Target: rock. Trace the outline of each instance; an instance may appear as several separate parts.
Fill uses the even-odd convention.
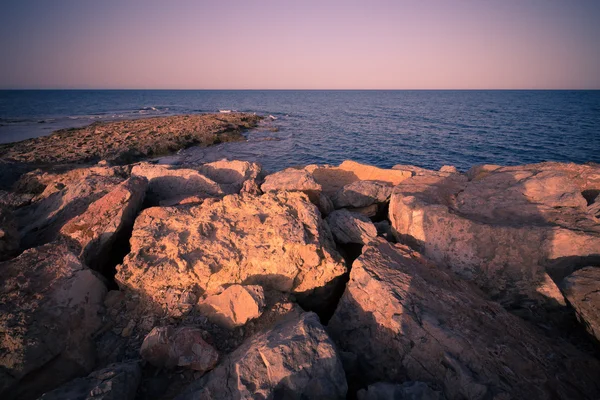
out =
[[[203,203],[206,199],[211,197],[200,196],[186,195],[181,195],[183,196],[172,197],[164,200],[160,200],[158,205],[161,207],[168,207],[180,205],[186,205],[199,204]]]
[[[246,187],[246,192],[250,191],[251,186],[257,185],[257,180],[261,178],[262,169],[259,164],[246,161],[242,161],[221,159],[223,160],[205,164],[199,167],[199,172],[206,176],[210,179],[218,183],[225,194],[231,194],[240,193],[243,187]]]
[[[560,286],[566,298],[576,311],[579,321],[585,326],[586,330],[600,342],[600,267],[586,267],[577,271],[570,275],[561,282]]]
[[[475,180],[480,179],[486,176],[490,173],[501,168],[501,166],[497,165],[491,165],[485,164],[487,165],[476,165],[470,168],[466,173],[468,180]]]
[[[145,338],[142,344],[140,351],[142,358],[154,366],[160,368],[164,368],[185,367],[196,371],[205,372],[212,369],[217,364],[219,356],[218,352],[209,344],[203,339],[203,332],[199,329],[191,327],[184,327],[176,328],[172,326],[167,326],[163,327],[155,327]]]
[[[439,171],[441,172],[452,173],[459,173],[459,172],[455,166],[447,165],[445,165],[441,167]]]
[[[410,381],[402,384],[395,384],[383,382],[379,382],[369,386],[367,390],[363,389],[357,393],[357,399],[360,400],[444,400],[443,396],[439,391],[435,391],[429,387],[426,383]]]
[[[373,223],[367,218],[360,214],[353,213],[345,209],[341,209],[333,212],[328,216],[326,220],[336,241],[343,244],[348,243],[367,244],[377,236],[377,230]]]
[[[336,209],[347,207],[359,208],[368,206],[375,203],[382,203],[388,200],[392,192],[392,186],[385,182],[373,181],[357,181],[346,185],[342,188],[332,197],[332,201]]]
[[[587,203],[581,192],[600,187],[600,168],[586,165],[545,163],[514,167],[488,167],[469,182],[464,175],[452,174],[446,177],[416,176],[396,186],[390,201],[390,220],[399,240],[417,247],[428,257],[440,264],[448,266],[461,277],[476,282],[488,295],[509,307],[518,306],[525,300],[551,307],[564,301],[556,289],[551,290],[559,296],[550,298],[537,290],[549,283],[546,272],[557,282],[578,267],[600,259],[600,224],[587,210]]]
[[[135,399],[137,389],[141,380],[141,370],[137,362],[129,362],[127,363],[112,364],[105,368],[93,372],[85,378],[77,378],[50,392],[46,393],[39,400],[61,400],[65,399],[74,400],[131,400]]]
[[[410,171],[404,171],[389,169],[384,169],[347,160],[337,167],[312,165],[305,167],[305,170],[311,173],[314,179],[322,188],[323,193],[332,196],[340,189],[346,185],[357,181],[364,180],[384,182],[394,186],[413,175]]]
[[[101,198],[113,189],[124,180],[121,176],[111,175],[104,170],[102,174],[96,174],[90,168],[83,171],[74,170],[66,174],[49,176],[41,175],[38,182],[44,187],[43,191],[36,196],[31,204],[15,211],[15,216],[19,223],[22,248],[28,248],[38,246],[56,240],[62,227],[69,221],[83,213],[90,204]]]
[[[2,261],[12,257],[18,252],[19,246],[19,235],[15,219],[10,211],[0,206],[0,261]]]
[[[226,357],[217,368],[192,384],[177,397],[178,400],[196,399],[269,398],[296,399],[346,399],[347,386],[342,365],[336,353],[334,344],[328,336],[314,313],[305,313],[298,317],[290,317],[278,322],[271,330],[255,335]]]
[[[167,290],[195,293],[199,297],[221,293],[223,287],[233,284],[260,285],[265,288],[294,293],[301,302],[315,306],[330,301],[332,285],[337,285],[346,268],[336,250],[330,230],[323,222],[317,210],[303,193],[277,192],[260,196],[228,195],[220,201],[206,201],[201,205],[182,208],[152,208],[144,210],[136,220],[131,241],[131,251],[117,269],[116,279],[120,287],[138,294],[150,303],[169,309],[163,300]]]
[[[379,205],[377,204],[372,204],[372,205],[364,207],[356,208],[347,208],[350,212],[357,213],[362,215],[368,218],[372,218],[377,216],[379,213]]]
[[[220,294],[209,296],[197,305],[201,313],[209,318],[212,322],[229,329],[244,325],[250,320],[260,316],[265,306],[265,300],[263,288],[260,286],[253,286],[231,285]]]
[[[11,209],[15,209],[29,204],[34,196],[33,194],[23,193],[17,193],[9,191],[0,190],[0,208]]]
[[[302,169],[289,168],[266,176],[261,188],[263,192],[288,191],[315,192],[319,193],[322,189],[320,185],[316,182],[311,173]]]
[[[363,248],[362,254],[353,264],[346,290],[329,325],[329,333],[342,350],[356,354],[363,383],[368,384],[383,381],[398,383],[409,380],[422,381],[442,390],[447,399],[521,398],[550,399],[597,398],[600,393],[600,363],[565,342],[552,342],[517,317],[509,313],[496,303],[484,299],[481,292],[469,282],[454,277],[405,246],[390,244],[382,240]]]
[[[61,234],[72,241],[80,253],[80,257],[90,268],[102,271],[111,255],[111,249],[116,240],[122,239],[123,234],[132,228],[135,218],[141,208],[147,185],[147,179],[138,177],[133,177],[115,187],[104,196],[91,204],[83,214],[72,219],[61,228]]]
[[[444,168],[448,166],[444,166],[437,171],[431,170],[416,166],[412,165],[407,165],[399,164],[393,166],[392,169],[402,171],[409,172],[413,176],[435,176],[446,177],[453,173],[458,173],[454,167]],[[451,169],[454,168],[454,170]]]
[[[93,271],[87,268],[64,246],[50,244],[26,251],[18,257],[0,264],[0,361],[0,397],[6,399],[21,398],[25,399],[34,398],[70,379],[90,372],[94,366],[94,345],[91,337],[101,324],[99,313],[102,309],[102,302],[107,289]]]
[[[175,168],[171,166],[165,165],[145,163],[139,163],[134,166],[132,170],[132,175],[146,178],[149,182],[146,195],[148,203],[152,205],[157,205],[161,202],[170,201],[174,198],[179,198],[193,196],[198,196],[204,198],[209,197],[222,196],[224,193],[219,184],[202,174],[197,170],[184,168]]]

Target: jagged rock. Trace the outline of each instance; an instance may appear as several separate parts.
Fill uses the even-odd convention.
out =
[[[600,267],[586,267],[577,271],[570,275],[561,282],[560,286],[566,298],[576,311],[579,321],[585,326],[587,331],[600,342]]]
[[[145,337],[140,350],[141,357],[156,367],[165,368],[184,367],[201,372],[205,372],[212,369],[217,364],[219,357],[218,352],[209,344],[204,340],[202,330],[191,327],[184,327],[176,328],[172,326],[167,326],[163,327],[156,327]]]
[[[78,378],[71,381],[56,389],[41,396],[39,400],[132,400],[135,398],[137,389],[141,380],[141,370],[137,362],[127,362],[129,363],[112,364],[105,368],[93,372],[85,378]]]
[[[373,223],[366,217],[360,214],[353,213],[345,209],[341,209],[333,212],[328,216],[326,220],[336,241],[343,244],[348,243],[367,244],[377,236],[377,230]]]
[[[392,186],[386,182],[372,181],[357,181],[346,185],[342,188],[332,197],[332,201],[336,209],[347,207],[359,208],[368,206],[375,203],[382,203],[388,200],[392,191]]]
[[[240,193],[243,187],[246,187],[246,192],[250,192],[255,189],[251,187],[257,186],[257,182],[263,170],[259,164],[245,161],[229,160],[224,159],[222,160],[205,164],[199,167],[198,171],[219,184],[224,193],[229,194]]]
[[[74,377],[89,373],[94,366],[94,348],[91,336],[100,327],[101,321],[99,314],[106,288],[94,272],[81,264],[77,258],[64,246],[49,244],[26,251],[18,257],[0,264],[0,361],[0,397],[7,399],[25,399],[34,398]]]
[[[117,186],[104,196],[91,204],[83,214],[72,219],[61,228],[61,233],[72,241],[80,252],[80,258],[92,269],[101,270],[110,256],[111,246],[123,233],[132,227],[136,216],[141,208],[148,182],[145,178],[133,177]]]
[[[369,385],[368,389],[361,389],[357,394],[357,399],[360,400],[443,400],[444,398],[441,393],[430,388],[426,383],[410,381],[402,384],[395,384],[383,382],[379,382],[373,385]]]
[[[8,209],[15,209],[27,205],[31,202],[34,197],[34,194],[22,193],[17,193],[10,191],[0,190],[0,208],[2,207]]]
[[[168,304],[164,304],[165,291],[192,292],[199,297],[218,293],[229,284],[259,284],[265,288],[295,293],[299,300],[314,306],[328,302],[332,294],[331,285],[337,285],[346,268],[336,250],[330,230],[322,220],[317,209],[303,193],[277,192],[260,196],[228,195],[221,200],[205,201],[202,205],[182,208],[152,208],[144,210],[136,220],[131,241],[131,251],[117,269],[116,280],[123,289],[136,292],[150,303],[164,307],[170,312]]]
[[[5,260],[15,255],[19,248],[19,235],[15,219],[10,211],[0,206],[0,261]]]
[[[18,220],[22,248],[29,248],[50,242],[56,239],[59,235],[60,230],[66,223],[84,212],[90,204],[104,196],[125,179],[121,176],[108,169],[96,168],[87,168],[82,170],[75,170],[60,175],[46,174],[36,175],[35,179],[31,176],[24,180],[34,180],[40,178],[37,182],[45,188],[36,196],[31,204],[15,211],[15,216]]]
[[[231,285],[220,294],[209,296],[197,304],[202,314],[206,316],[213,322],[226,328],[231,329],[245,324],[250,320],[260,316],[265,306],[265,300],[263,287],[254,285],[249,286],[235,285]]]
[[[196,399],[269,398],[302,399],[346,399],[347,386],[342,365],[336,353],[334,344],[328,336],[314,313],[305,313],[298,317],[289,317],[279,322],[269,331],[256,335],[226,357],[218,367],[190,385],[176,400]]]
[[[441,172],[452,173],[459,173],[459,172],[455,166],[447,165],[445,165],[441,167],[439,171]]]
[[[600,362],[561,341],[555,344],[496,303],[484,299],[482,294],[472,283],[456,278],[405,246],[390,244],[381,240],[363,249],[363,254],[354,262],[347,287],[335,313],[329,323],[329,332],[342,350],[356,354],[361,377],[366,385],[381,381],[397,383],[409,380],[422,381],[442,389],[447,399],[523,398],[548,399],[597,398],[600,394]]]
[[[144,162],[135,165],[132,169],[132,175],[146,178],[149,182],[146,195],[148,203],[155,205],[162,201],[169,201],[174,198],[193,196],[207,197],[222,196],[224,193],[220,185],[195,169],[181,168],[176,168],[168,165],[152,164]]]
[[[379,213],[379,205],[377,204],[372,204],[372,205],[364,207],[356,208],[346,208],[351,212],[360,214],[368,218],[372,218],[378,215]]]
[[[393,166],[392,169],[396,170],[409,172],[412,176],[437,176],[446,177],[453,173],[459,172],[457,171],[453,171],[450,169],[442,167],[437,171],[424,168],[412,165],[407,165],[399,164]]]
[[[471,170],[473,176],[470,182],[464,175],[452,174],[446,177],[430,176],[416,176],[396,186],[390,201],[390,220],[399,240],[418,247],[428,257],[441,264],[448,266],[461,277],[475,281],[489,295],[508,306],[517,305],[524,300],[550,305],[564,302],[556,288],[550,290],[559,297],[548,298],[537,289],[550,283],[546,272],[557,282],[576,268],[600,259],[600,224],[587,210],[587,204],[581,192],[600,187],[600,168],[586,165],[544,163],[514,167],[487,167],[476,173]]]

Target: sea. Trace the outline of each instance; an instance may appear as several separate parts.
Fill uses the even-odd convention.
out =
[[[600,163],[600,91],[499,90],[465,91],[400,91],[224,90],[33,90],[29,91],[0,91],[0,144],[51,134],[56,129],[84,126],[94,122],[185,114],[213,113],[225,110],[255,113],[266,117],[265,125],[246,133],[247,142],[221,144],[207,149],[194,148],[183,151],[181,156],[188,159],[210,161],[223,158],[258,161],[270,172],[293,166],[312,164],[337,164],[347,159],[387,168],[397,164],[409,164],[436,170],[444,165],[453,165],[463,171],[476,164],[510,165],[548,161]]]

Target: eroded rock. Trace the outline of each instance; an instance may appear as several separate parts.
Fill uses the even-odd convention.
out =
[[[367,384],[383,381],[398,383],[409,380],[422,381],[442,389],[447,399],[524,398],[548,399],[595,398],[600,394],[600,362],[563,342],[555,344],[494,302],[485,300],[482,293],[470,283],[450,275],[415,252],[402,245],[392,245],[382,240],[363,249],[363,254],[354,262],[346,290],[327,329],[342,350],[356,354],[360,378]]]
[[[351,212],[345,209],[341,209],[333,212],[328,216],[326,220],[336,241],[343,244],[350,243],[363,244],[367,244],[377,236],[377,230],[374,224],[366,217],[360,214]]]
[[[585,326],[586,330],[600,342],[600,267],[585,267],[575,272],[567,277],[561,282],[560,286],[566,298],[576,311],[579,321]]]
[[[245,187],[245,192],[251,192],[250,187],[257,184],[262,172],[262,168],[259,164],[246,161],[230,160],[224,159],[222,160],[205,164],[199,167],[199,171],[210,179],[219,184],[224,193],[229,194],[239,193]]]
[[[366,207],[376,203],[382,203],[388,200],[392,192],[392,186],[386,182],[361,180],[346,185],[336,192],[332,199],[335,208],[350,207],[357,208]]]
[[[347,386],[342,365],[336,353],[334,345],[314,313],[305,313],[298,317],[289,317],[279,322],[268,331],[257,334],[224,359],[218,367],[191,385],[177,398],[178,400],[197,399],[268,398],[303,399],[346,399]]]
[[[544,163],[514,167],[485,167],[476,172],[472,169],[470,182],[464,175],[452,174],[446,177],[432,176],[416,176],[395,187],[390,203],[390,219],[399,239],[422,250],[426,256],[443,265],[447,265],[460,276],[474,281],[491,296],[507,306],[517,305],[523,300],[550,305],[563,303],[561,296],[550,298],[539,290],[548,284],[546,272],[557,282],[578,267],[587,264],[600,256],[600,224],[587,210],[587,204],[581,192],[600,187],[600,168],[592,166],[554,163]]]
[[[209,296],[198,303],[198,308],[202,314],[208,317],[212,322],[229,329],[244,325],[250,320],[260,316],[265,306],[265,299],[263,287],[254,285],[247,286],[237,285],[232,285],[219,294]]]
[[[155,367],[164,368],[184,367],[201,372],[205,372],[211,369],[217,364],[219,357],[218,352],[209,344],[204,339],[202,330],[191,327],[184,327],[176,328],[172,326],[165,326],[163,327],[156,327],[146,336],[140,349],[140,353],[143,359],[147,361]]]
[[[94,272],[81,264],[77,258],[65,246],[49,244],[26,251],[18,257],[0,264],[0,367],[0,396],[6,399],[18,398],[23,399],[34,398],[72,378],[88,373],[93,369],[95,360],[94,347],[91,336],[100,327],[101,321],[99,314],[106,288]]]
[[[164,301],[166,291],[193,292],[198,297],[220,293],[223,287],[233,284],[260,285],[265,288],[294,293],[303,304],[316,307],[329,301],[332,294],[331,286],[338,284],[338,279],[347,270],[336,250],[331,233],[316,208],[303,193],[277,192],[260,196],[236,195],[225,196],[221,201],[206,201],[201,205],[182,208],[152,208],[144,210],[136,220],[131,241],[131,251],[117,269],[116,280],[123,289],[134,291],[151,303],[163,307],[169,312],[169,307]]]
[[[136,392],[141,380],[141,370],[137,362],[129,362],[125,363],[113,364],[105,368],[93,372],[85,378],[77,378],[50,392],[44,394],[39,400],[132,400],[136,397]]]
[[[131,229],[135,218],[141,208],[147,185],[147,179],[139,177],[133,177],[115,187],[104,196],[91,204],[84,213],[66,223],[61,229],[61,233],[72,241],[80,252],[81,259],[92,269],[101,270],[104,266],[111,253],[111,248],[114,243],[126,230]]]

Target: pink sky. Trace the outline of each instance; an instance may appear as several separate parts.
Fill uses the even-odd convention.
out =
[[[0,88],[140,88],[203,89],[386,89],[583,88],[600,89],[600,0],[521,0],[297,1],[248,0],[194,1],[114,1],[19,0],[0,2]]]

